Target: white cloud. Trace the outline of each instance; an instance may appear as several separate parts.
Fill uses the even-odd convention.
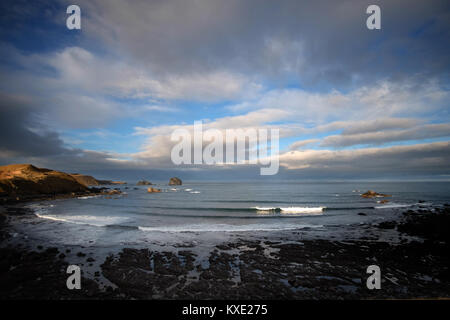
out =
[[[368,121],[374,119],[380,119],[392,117],[411,118],[429,114],[434,110],[444,109],[450,99],[450,92],[433,80],[418,84],[413,77],[409,80],[401,82],[381,81],[370,87],[364,86],[346,93],[335,90],[323,93],[316,93],[298,89],[291,89],[271,90],[260,95],[257,99],[244,101],[228,107],[232,111],[239,112],[258,109],[273,108],[288,110],[297,121],[306,125],[317,125],[333,121]],[[407,126],[411,120],[404,120],[402,124],[396,120],[399,126]]]
[[[76,47],[71,47],[48,57],[48,64],[55,68],[61,77],[57,78],[67,86],[81,88],[89,92],[110,94],[114,96],[119,96],[139,98],[154,98],[170,100],[183,100],[211,102],[225,100],[230,100],[253,95],[260,90],[261,86],[251,81],[242,75],[224,71],[200,72],[179,75],[175,74],[157,77],[138,65],[134,65],[109,57],[99,57],[82,48]]]
[[[343,135],[355,134],[373,132],[386,130],[401,129],[405,129],[410,128],[416,125],[422,121],[418,119],[408,118],[388,118],[384,117],[377,119],[361,120],[355,123],[350,124],[342,127],[343,131],[342,132]]]
[[[396,146],[385,148],[367,148],[355,150],[316,150],[290,151],[280,155],[280,165],[292,170],[325,170],[331,172],[353,172],[357,173],[376,171],[385,173],[398,171],[417,169],[422,172],[427,171],[448,171],[448,162],[450,159],[450,142],[435,142],[435,143],[411,145],[409,146]]]
[[[340,135],[333,135],[325,137],[320,145],[323,147],[344,147],[365,144],[381,144],[389,142],[415,140],[419,140],[443,137],[450,137],[450,124],[430,124],[403,130],[398,130],[382,131],[351,134],[348,133]],[[373,128],[369,128],[369,130],[373,130]]]
[[[305,140],[297,141],[293,143],[289,146],[289,150],[293,151],[298,149],[302,149],[307,146],[318,142],[321,140],[319,139],[309,139]]]

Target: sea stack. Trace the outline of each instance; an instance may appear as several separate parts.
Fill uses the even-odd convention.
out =
[[[176,177],[172,177],[171,179],[170,177],[169,184],[170,185],[182,185],[182,183],[181,179],[180,179]]]
[[[150,187],[147,189],[148,194],[149,193],[157,193],[161,192],[161,190],[156,188]]]
[[[361,195],[361,197],[366,198],[383,197],[390,197],[390,195],[385,194],[381,194],[371,190],[368,190],[367,192]]]
[[[142,180],[138,182],[137,181],[137,185],[152,185],[152,183],[146,180]]]

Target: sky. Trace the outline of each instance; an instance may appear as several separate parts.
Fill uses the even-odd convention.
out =
[[[159,178],[174,173],[187,179],[245,179],[260,178],[258,165],[173,165],[170,156],[172,148],[171,133],[177,129],[192,130],[193,122],[202,120],[206,129],[280,129],[280,169],[278,174],[265,179],[428,179],[448,180],[450,176],[450,76],[450,5],[449,1],[377,0],[316,1],[206,0],[64,1],[18,1],[0,2],[0,164],[24,163],[71,172],[90,173],[102,178],[150,176]],[[368,30],[366,8],[373,3],[381,7],[381,30]],[[66,7],[76,3],[81,9],[81,30],[68,30]]]

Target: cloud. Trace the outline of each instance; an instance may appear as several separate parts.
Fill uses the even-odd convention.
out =
[[[320,139],[306,139],[308,140],[297,141],[293,143],[289,146],[289,150],[292,151],[296,150],[301,149],[311,144],[312,144],[316,143],[320,141]]]
[[[56,168],[73,167],[87,170],[99,167],[113,169],[176,169],[170,160],[171,132],[180,128],[191,130],[193,118],[203,118],[204,129],[264,129],[279,128],[283,142],[296,140],[281,157],[282,164],[289,173],[327,174],[375,172],[428,172],[434,174],[448,171],[441,161],[448,160],[448,145],[435,143],[379,148],[360,147],[408,141],[444,139],[449,136],[448,115],[448,69],[449,4],[443,0],[421,1],[374,1],[382,7],[382,30],[374,32],[365,27],[367,3],[356,0],[342,2],[285,0],[270,2],[229,0],[79,1],[82,11],[82,32],[71,33],[64,29],[64,7],[69,2],[62,0],[54,6],[45,1],[31,4],[6,2],[0,7],[7,18],[0,26],[11,25],[11,34],[2,29],[0,65],[0,140],[1,162],[23,159]],[[138,152],[120,153],[124,144],[137,145],[145,139]],[[29,23],[43,15],[49,20],[38,27]],[[91,140],[89,147],[107,151],[84,150],[85,140]],[[199,172],[224,168],[194,167]],[[134,128],[132,138],[123,133]],[[339,150],[352,146],[354,150]]]
[[[241,112],[250,110],[272,108],[284,109],[292,113],[299,123],[320,125],[326,122],[347,120],[345,121],[365,121],[364,125],[372,119],[380,119],[392,117],[399,118],[411,118],[419,116],[428,115],[433,111],[444,109],[450,96],[445,84],[439,82],[435,79],[430,79],[422,82],[420,78],[412,77],[403,81],[394,82],[386,80],[379,81],[369,86],[363,86],[346,92],[335,90],[329,92],[319,93],[298,89],[275,89],[263,93],[253,100],[245,100],[238,104],[227,106],[230,111]],[[392,125],[407,126],[415,120],[395,120],[396,124],[384,123],[371,123],[370,125],[375,127]]]
[[[362,120],[356,123],[351,124],[343,128],[342,135],[348,135],[364,133],[374,132],[386,130],[399,129],[405,129],[410,128],[416,125],[420,122],[418,119],[406,118],[379,118],[381,119]]]
[[[182,129],[188,132],[194,137],[193,127],[194,123],[190,124],[170,125],[163,125],[149,128],[135,127],[135,135],[142,135],[147,137],[147,141],[142,147],[141,151],[132,155],[133,159],[145,162],[148,166],[155,167],[174,167],[170,157],[173,146],[178,143],[171,140],[171,136],[174,131]],[[245,131],[252,129],[256,130],[263,129],[279,128],[279,125],[271,124],[271,122],[286,118],[290,115],[284,110],[270,109],[264,109],[247,113],[243,115],[223,117],[210,121],[211,120],[202,121],[202,127],[204,132],[210,129],[215,129],[220,131],[225,138],[227,129],[239,129]],[[235,141],[225,141],[223,146],[224,150],[227,146],[232,145]],[[204,142],[203,144],[205,147],[208,143]]]
[[[76,154],[79,150],[67,148],[64,144],[58,133],[46,130],[40,130],[40,133],[36,133],[35,124],[30,116],[29,110],[31,103],[27,97],[4,95],[0,95],[0,150],[3,156],[11,157],[26,156],[34,157],[37,156],[52,156],[61,154],[72,155]]]
[[[245,97],[251,97],[262,89],[262,85],[253,81],[242,74],[223,70],[215,70],[211,72],[195,72],[188,74],[171,74],[159,78],[138,64],[111,56],[100,56],[80,47],[67,47],[59,51],[41,54],[25,54],[10,46],[6,46],[8,57],[25,70],[8,70],[16,80],[6,86],[9,90],[18,89],[17,84],[27,82],[27,89],[37,93],[41,89],[68,92],[82,93],[86,95],[106,95],[119,98],[154,99],[169,100],[183,100],[207,102],[214,102],[224,100],[232,100]]]
[[[109,57],[98,57],[84,49],[77,47],[70,47],[50,57],[48,63],[58,71],[59,75],[58,79],[71,86],[98,93],[99,91],[117,96],[147,98],[152,97],[162,99],[173,99],[201,101],[216,101],[224,99],[234,99],[238,97],[245,91],[258,90],[258,85],[250,83],[244,76],[223,71],[217,71],[210,73],[192,73],[188,75],[169,75],[158,79],[138,65],[129,64]]]
[[[419,140],[444,137],[450,137],[450,124],[429,124],[405,130],[385,131],[351,134],[347,133],[340,135],[331,135],[324,138],[320,145],[322,147],[345,147],[366,144],[381,144],[390,142],[403,141]],[[369,128],[369,130],[373,130],[373,128]]]
[[[448,67],[447,51],[445,43],[449,35],[449,5],[445,0],[434,0],[430,2],[403,0],[393,2],[380,0],[375,1],[382,9],[382,30],[376,32],[368,30],[365,23],[367,3],[355,0],[341,2],[284,0],[274,3],[249,0],[213,1],[209,0],[135,1],[82,1],[78,2],[84,11],[84,32],[92,39],[118,51],[120,55],[137,62],[153,73],[176,75],[196,73],[211,73],[223,69],[277,81],[287,81],[298,78],[303,85],[322,83],[342,88],[358,83],[368,83],[388,77],[399,78],[419,73],[428,76],[440,76]]]
[[[320,172],[327,174],[338,174],[359,176],[362,174],[368,174],[381,173],[386,176],[404,173],[412,176],[423,174],[441,174],[450,172],[448,165],[450,158],[450,142],[435,142],[435,143],[411,145],[412,146],[396,146],[384,148],[367,148],[355,150],[340,150],[336,151],[326,150],[316,150],[294,151],[287,152],[280,156],[280,165],[290,170],[297,170],[304,173],[307,172],[313,175]]]
[[[170,100],[180,100],[201,101],[205,102],[236,99],[246,93],[257,92],[261,86],[252,82],[240,74],[235,74],[225,71],[217,70],[213,72],[205,73],[199,72],[181,75],[168,75],[164,77],[156,77],[151,73],[137,64],[133,64],[109,57],[99,57],[80,47],[69,47],[60,52],[47,57],[47,63],[58,72],[58,81],[62,81],[67,86],[81,88],[88,92],[102,93],[120,97],[151,98]]]
[[[147,106],[143,106],[142,110],[143,109],[147,111],[154,111],[165,112],[169,112],[171,113],[180,111],[180,109],[173,107],[158,105],[149,105]]]

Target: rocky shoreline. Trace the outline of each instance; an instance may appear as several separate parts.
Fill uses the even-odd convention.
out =
[[[77,173],[69,173],[43,168],[38,168],[30,164],[10,164],[12,165],[0,166],[0,205],[6,205],[22,203],[34,201],[40,201],[81,197],[89,196],[102,195],[110,196],[123,193],[120,188],[115,188],[101,187],[105,185],[125,185],[128,183],[123,181],[99,180],[91,176]],[[182,180],[176,177],[171,177],[168,184],[170,186],[182,185]],[[150,181],[142,180],[136,183],[137,186],[148,185],[152,185]],[[149,187],[147,192],[152,193],[162,192],[160,189]]]
[[[0,250],[0,299],[245,299],[385,299],[450,298],[450,252],[448,232],[450,225],[450,206],[426,210],[405,211],[401,220],[384,222],[374,226],[360,226],[370,229],[371,238],[345,241],[324,239],[306,240],[297,232],[275,236],[246,237],[242,236],[213,246],[201,254],[196,243],[185,243],[170,248],[134,247],[119,248],[105,256],[96,255],[96,248],[40,246],[33,249],[7,239],[15,236],[9,229],[8,220],[15,215],[33,214],[20,207],[4,207],[0,217],[2,246]],[[66,267],[76,259],[82,268],[90,268],[90,276],[83,274],[81,290],[68,290],[65,285],[67,278]],[[382,290],[368,290],[365,285],[367,277],[366,268],[370,265],[378,265],[382,272]],[[377,239],[377,233],[387,229],[394,229],[405,236],[398,244]],[[408,240],[406,236],[413,236],[415,240]]]
[[[106,184],[121,184],[121,182],[107,181],[98,180],[91,176],[76,174],[71,174],[59,171],[42,168],[38,168],[30,164],[12,164],[14,165],[0,166],[0,204],[7,204],[22,203],[32,201],[38,201],[60,199],[103,194],[116,194],[118,190],[114,191],[104,187],[97,188],[91,186],[100,186]]]

